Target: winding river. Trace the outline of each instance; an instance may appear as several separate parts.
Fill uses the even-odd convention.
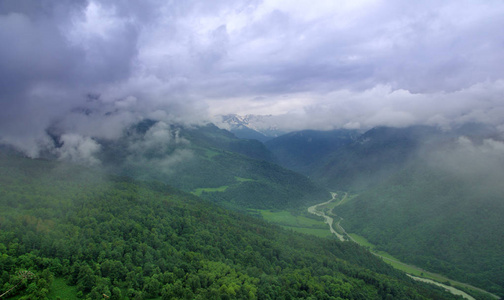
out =
[[[333,198],[326,202],[315,205],[308,208],[308,212],[324,218],[325,219],[325,223],[329,225],[330,232],[335,235],[340,241],[344,241],[345,240],[343,235],[339,234],[333,227],[333,223],[334,219],[330,216],[326,215],[324,211],[317,209],[321,206],[323,206],[330,203],[336,199],[337,194],[335,193],[331,193]]]

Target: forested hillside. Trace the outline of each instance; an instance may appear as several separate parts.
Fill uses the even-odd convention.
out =
[[[361,234],[380,248],[406,261],[457,280],[470,283],[500,295],[504,296],[504,234],[502,230],[504,226],[504,189],[501,182],[504,177],[504,158],[502,150],[502,143],[492,140],[484,140],[481,144],[462,137],[458,142],[445,144],[445,148],[422,156],[415,162],[377,186],[361,193],[353,200],[337,208],[335,212],[343,218],[342,225],[347,231]]]
[[[271,151],[282,166],[306,175],[312,175],[314,166],[318,162],[322,161],[332,154],[340,148],[354,141],[360,135],[358,131],[339,129],[340,130],[323,131],[307,130],[292,132],[267,141],[265,144]]]
[[[345,145],[323,159],[316,162],[310,173],[311,177],[331,189],[339,189],[360,191],[373,186],[381,182],[402,169],[418,153],[419,149],[431,139],[435,139],[440,134],[439,130],[433,127],[421,126],[414,126],[405,128],[376,127],[361,135],[353,142]]]
[[[398,272],[355,244],[295,234],[253,218],[226,210],[160,183],[136,182],[124,177],[111,177],[95,171],[61,163],[2,155],[0,157],[0,293],[8,292],[5,298],[19,296],[23,299],[67,298],[112,299],[286,299],[455,299],[451,295],[426,285],[415,282]]]
[[[239,139],[229,132],[210,124],[203,126],[191,126],[172,125],[152,120],[144,120],[125,131],[122,137],[116,140],[98,140],[101,149],[96,156],[102,166],[110,172],[142,180],[156,180],[195,194],[223,205],[237,209],[252,208],[289,208],[319,202],[330,197],[328,192],[312,183],[307,177],[281,167],[275,163],[272,153],[259,141]],[[55,136],[56,145],[60,144],[59,137]]]
[[[405,128],[377,127],[362,133],[352,130],[314,131],[300,131],[284,135],[267,142],[268,148],[276,155],[278,160],[284,167],[301,172],[320,184],[332,190],[352,190],[359,191],[377,184],[401,169],[418,153],[420,147],[438,138],[442,135],[441,131],[433,127],[423,126],[414,126]]]

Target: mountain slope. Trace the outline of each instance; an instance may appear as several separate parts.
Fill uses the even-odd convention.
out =
[[[7,297],[19,295],[31,299],[42,299],[53,293],[54,283],[64,278],[67,284],[76,288],[62,287],[70,294],[69,298],[84,297],[91,299],[126,299],[180,298],[187,299],[278,299],[314,297],[321,299],[454,299],[457,298],[427,285],[415,282],[387,265],[355,244],[294,234],[251,217],[228,211],[159,183],[135,182],[127,178],[112,177],[83,168],[50,161],[24,159],[0,154],[0,182],[2,187],[0,201],[0,264],[1,268],[0,285],[2,292],[9,290]]]
[[[338,130],[326,131],[304,130],[289,133],[270,140],[264,143],[275,156],[281,165],[292,170],[308,175],[312,173],[313,164],[323,159],[345,145],[350,143],[359,135],[357,131],[351,130]]]
[[[229,130],[239,138],[246,139],[255,139],[259,141],[264,142],[272,138],[254,129],[249,127],[248,123],[241,117],[237,115],[226,115],[222,116],[222,120],[223,126],[229,127]]]
[[[275,125],[271,125],[271,120],[272,116],[268,115],[248,115],[242,116],[234,114],[220,116],[222,125],[239,138],[250,139],[255,139],[264,142],[281,135],[285,133],[284,131],[278,129]]]
[[[285,167],[305,174],[315,181],[333,190],[362,190],[380,182],[404,167],[412,157],[416,155],[421,145],[434,142],[444,134],[434,127],[422,126],[413,126],[405,128],[377,127],[367,131],[362,134],[354,130],[343,130],[321,131],[307,130],[289,133],[266,142],[266,146],[273,153],[280,164]]]
[[[405,168],[378,185],[363,192],[353,200],[337,208],[336,213],[345,219],[342,223],[346,230],[362,235],[382,249],[404,260],[432,271],[441,273],[458,280],[467,282],[502,296],[504,295],[504,256],[504,235],[502,229],[504,225],[504,189],[501,182],[504,177],[504,144],[494,140],[485,140],[480,144],[465,137],[450,142],[446,140],[441,147],[423,154]]]
[[[362,190],[379,183],[403,168],[418,152],[422,146],[437,138],[442,133],[434,127],[420,126],[411,126],[413,127],[401,128],[379,127],[371,129],[360,136],[354,141],[345,145],[326,157],[316,162],[310,172],[311,177],[331,189],[338,190]]]
[[[259,141],[239,139],[229,132],[213,125],[189,127],[170,125],[161,122],[146,120],[133,127],[118,141],[100,141],[102,148],[99,157],[103,165],[113,172],[144,180],[156,180],[167,183],[188,192],[192,192],[225,205],[240,209],[249,208],[278,208],[297,207],[317,202],[330,197],[328,192],[318,187],[304,176],[281,167],[273,163],[273,154]]]

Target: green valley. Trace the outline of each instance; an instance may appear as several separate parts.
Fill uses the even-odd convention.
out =
[[[333,209],[336,214],[344,219],[340,223],[355,239],[379,252],[384,251],[404,262],[418,266],[434,274],[441,274],[451,279],[478,287],[500,296],[504,296],[503,268],[504,238],[502,234],[504,207],[504,191],[501,182],[504,177],[504,154],[502,150],[502,141],[493,127],[476,124],[466,124],[448,131],[426,126],[416,126],[401,128],[374,128],[320,156],[318,160],[312,161],[304,172],[317,182],[331,189],[340,189],[359,194],[350,201],[345,201]],[[274,144],[276,148],[292,152],[290,157],[294,157],[303,150],[312,147],[308,138],[301,143],[299,137],[303,132],[268,141],[268,145]],[[296,145],[297,149],[290,149],[288,145]],[[284,138],[289,136],[293,141]]]

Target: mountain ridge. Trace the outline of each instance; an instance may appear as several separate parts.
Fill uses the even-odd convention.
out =
[[[221,115],[219,123],[240,138],[249,139],[256,139],[262,142],[265,142],[273,138],[286,133],[285,131],[281,130],[276,125],[267,123],[271,123],[267,121],[273,117],[270,115],[254,115],[250,114],[242,116],[235,114]]]
[[[165,123],[161,121],[146,119],[128,128],[120,138],[114,140],[96,139],[99,151],[91,158],[100,162],[100,166],[110,172],[142,180],[155,180],[170,184],[187,192],[193,192],[206,198],[236,209],[257,208],[282,208],[313,203],[329,197],[329,193],[302,175],[283,168],[276,164],[273,154],[260,141],[237,138],[233,133],[211,124],[192,126]],[[55,134],[57,151],[64,154],[66,147]],[[69,157],[75,153],[71,151]]]

